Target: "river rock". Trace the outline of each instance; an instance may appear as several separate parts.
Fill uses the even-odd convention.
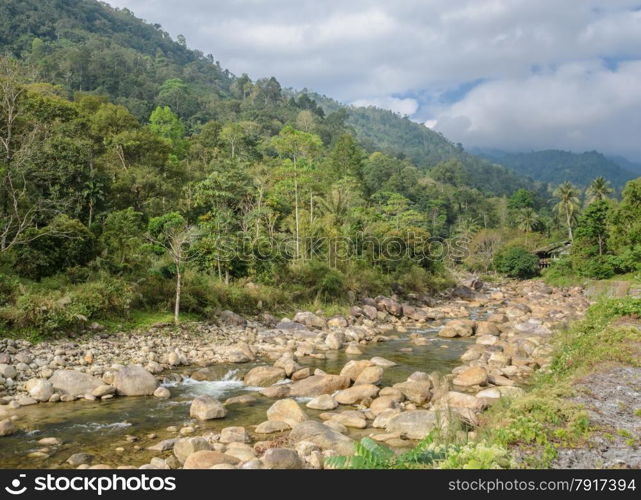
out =
[[[437,416],[434,411],[420,410],[413,410],[404,412],[390,419],[385,428],[387,432],[391,433],[398,432],[410,439],[421,440],[437,426]]]
[[[171,394],[168,388],[160,386],[153,392],[153,396],[161,399],[165,399],[170,398]]]
[[[91,393],[94,397],[102,397],[108,395],[114,394],[116,392],[116,388],[114,386],[105,384],[101,384],[101,385],[95,388]]]
[[[470,337],[474,335],[476,324],[474,320],[461,319],[449,321],[437,334],[441,337],[449,338],[458,337]]]
[[[224,324],[241,327],[245,327],[247,324],[247,320],[238,314],[228,310],[223,310],[219,316],[219,320]]]
[[[366,384],[380,384],[382,380],[384,371],[382,367],[378,366],[369,366],[362,371],[358,376],[354,382],[355,385]]]
[[[377,308],[372,305],[364,305],[362,308],[363,315],[368,319],[372,321],[376,320],[377,318],[378,313]]]
[[[175,456],[181,464],[184,463],[188,456],[198,451],[205,450],[212,450],[211,446],[207,440],[202,437],[189,437],[175,440],[173,447],[173,452]]]
[[[158,386],[157,379],[140,365],[129,365],[119,369],[114,372],[114,377],[113,384],[116,388],[118,394],[128,396],[133,396],[152,395]]]
[[[488,376],[487,372],[483,367],[474,366],[466,369],[456,376],[453,380],[453,384],[458,386],[467,387],[477,385],[483,385],[487,384]]]
[[[207,395],[197,397],[193,400],[190,409],[190,416],[202,420],[206,420],[224,418],[227,412],[224,406],[218,400],[211,396]]]
[[[349,378],[350,381],[355,381],[361,373],[365,369],[373,365],[372,361],[368,360],[351,360],[342,368],[340,374],[341,376]]]
[[[186,469],[209,469],[219,464],[236,465],[241,462],[238,458],[220,452],[207,450],[201,450],[193,453],[186,458],[183,468]]]
[[[349,355],[361,355],[362,353],[361,349],[358,347],[356,343],[351,343],[345,348],[345,353]]]
[[[309,328],[321,328],[325,327],[325,323],[324,319],[309,311],[303,312],[298,312],[292,321],[303,324]]]
[[[449,391],[444,398],[445,403],[450,406],[455,407],[469,408],[475,411],[481,411],[485,405],[485,403],[477,398],[475,396],[455,391]]]
[[[68,458],[66,462],[72,466],[76,467],[80,465],[87,465],[91,463],[95,456],[88,453],[75,453]]]
[[[49,380],[55,391],[59,392],[65,395],[74,396],[83,396],[86,394],[91,394],[93,390],[102,385],[100,380],[85,373],[74,370],[56,370]]]
[[[348,322],[345,317],[339,315],[331,318],[327,320],[327,327],[330,328],[345,328],[348,326]]]
[[[341,455],[354,455],[354,441],[350,438],[334,430],[320,422],[315,420],[309,420],[298,424],[293,428],[289,435],[289,439],[296,443],[303,441],[308,441],[314,444],[323,450],[332,450]]]
[[[485,321],[481,321],[477,323],[476,330],[476,335],[480,336],[487,335],[491,335],[496,336],[500,335],[500,331],[494,322]]]
[[[367,421],[363,413],[358,411],[344,411],[346,412],[337,413],[331,416],[330,421],[325,423],[326,425],[333,422],[338,423],[346,427],[356,428],[359,429],[363,429],[367,427]]]
[[[416,404],[421,405],[429,401],[431,394],[431,389],[432,383],[428,380],[409,380],[405,382],[394,384],[393,388],[398,389],[407,399]]]
[[[285,448],[271,448],[266,451],[261,460],[267,469],[299,469],[303,468],[303,464],[297,452],[293,450]]]
[[[244,382],[249,386],[255,386],[262,387],[269,386],[279,381],[285,377],[285,370],[282,368],[271,366],[259,366],[250,370],[244,377]]]
[[[230,426],[222,429],[220,435],[219,442],[224,443],[244,443],[249,441],[249,437],[247,433],[245,428],[241,426]]]
[[[380,389],[375,385],[371,384],[362,384],[360,385],[356,385],[350,388],[340,391],[335,395],[335,399],[339,404],[348,405],[352,405],[364,399],[376,397]]]
[[[12,379],[17,375],[17,371],[15,367],[13,365],[3,364],[0,364],[0,376],[6,379],[12,378],[10,379]]]
[[[308,417],[299,405],[294,399],[283,399],[274,403],[267,411],[267,418],[271,421],[279,421],[284,422],[293,427],[299,423],[308,419]]]
[[[223,404],[226,406],[233,405],[248,405],[253,403],[258,400],[257,396],[250,394],[244,394],[237,396],[231,397],[225,400]]]
[[[333,350],[340,350],[344,342],[344,336],[342,332],[338,331],[332,331],[327,334],[325,341],[325,345],[329,348]]]
[[[291,426],[285,422],[281,421],[270,421],[268,420],[258,425],[255,429],[255,433],[260,434],[269,434],[273,433],[286,431],[292,428]]]
[[[350,379],[346,377],[338,375],[315,375],[291,384],[289,395],[295,397],[314,397],[323,394],[330,394],[336,391],[348,387],[350,383]]]
[[[17,430],[11,420],[12,419],[6,419],[0,420],[0,437],[8,436],[14,434]]]
[[[30,379],[26,384],[27,391],[28,391],[30,396],[37,401],[45,402],[50,399],[54,392],[52,383],[46,380],[40,379]]]
[[[369,409],[375,416],[386,410],[390,409],[394,409],[399,407],[399,400],[394,396],[389,395],[387,396],[382,396],[378,397],[371,402]]]
[[[278,384],[263,388],[258,393],[268,398],[277,399],[289,397],[291,386],[287,384]]]
[[[307,403],[306,406],[311,409],[320,410],[333,410],[338,406],[338,402],[331,395],[327,394],[323,394],[314,398]]]
[[[398,364],[394,362],[385,358],[376,356],[371,358],[370,362],[375,365],[384,368],[392,367],[397,365]]]

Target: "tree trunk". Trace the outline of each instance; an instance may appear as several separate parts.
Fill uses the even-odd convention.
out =
[[[179,263],[176,263],[176,290],[175,303],[174,318],[174,322],[176,325],[179,324],[180,298],[181,296],[181,276],[180,267]]]
[[[299,228],[299,218],[298,185],[297,179],[295,179],[295,237],[296,259],[298,260],[300,256],[300,249]]]
[[[573,242],[573,235],[571,225],[571,219],[569,210],[567,211],[566,212],[566,220],[568,227],[568,232],[570,241]]]

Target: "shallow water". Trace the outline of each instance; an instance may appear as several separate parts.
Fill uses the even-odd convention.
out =
[[[170,399],[162,400],[152,397],[124,397],[103,401],[78,401],[66,403],[46,403],[19,409],[16,413],[21,416],[18,425],[23,431],[11,436],[0,439],[0,468],[67,468],[66,459],[74,453],[85,452],[95,455],[93,463],[104,463],[112,465],[141,465],[157,454],[145,449],[163,439],[177,437],[177,433],[168,431],[166,427],[187,424],[197,427],[196,435],[234,425],[251,426],[266,420],[266,411],[274,401],[257,394],[259,388],[246,386],[242,381],[243,374],[257,364],[234,365],[223,364],[210,367],[215,380],[199,382],[187,377],[181,383],[166,383],[172,395]],[[351,359],[368,359],[374,356],[381,356],[399,364],[385,370],[384,386],[404,380],[416,370],[428,372],[439,371],[445,373],[460,364],[459,358],[473,339],[444,339],[437,337],[438,327],[420,330],[412,330],[431,338],[428,346],[414,346],[408,340],[408,334],[400,334],[398,338],[387,342],[361,346],[362,355],[350,356],[341,351],[329,351],[325,360],[305,359],[300,364],[323,369],[329,373],[337,373]],[[227,416],[223,419],[197,423],[189,418],[189,405],[196,396],[209,394],[223,401],[231,396],[256,393],[257,401],[250,404],[228,406]],[[62,441],[62,445],[48,449],[48,457],[38,458],[27,456],[44,448],[36,442],[43,437],[55,437]],[[411,347],[413,352],[404,352],[399,349]],[[319,413],[306,409],[308,415],[313,416]],[[256,439],[270,439],[259,435]]]

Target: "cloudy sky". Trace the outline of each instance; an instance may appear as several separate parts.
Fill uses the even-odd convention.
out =
[[[106,0],[115,7],[126,7],[147,21],[160,23],[171,35],[184,34],[190,47],[210,53],[234,74],[248,73],[252,78],[275,75],[284,86],[313,89],[343,102],[389,108],[444,133],[447,137],[464,145],[526,151],[547,148],[560,148],[580,151],[593,149],[641,160],[641,0],[348,0]]]

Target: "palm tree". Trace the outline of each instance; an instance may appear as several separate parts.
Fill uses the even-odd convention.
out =
[[[518,228],[526,233],[526,242],[528,237],[528,234],[535,230],[539,224],[540,220],[538,215],[534,209],[530,207],[526,207],[519,210],[519,215]]]
[[[588,204],[596,201],[601,201],[607,199],[613,190],[610,186],[610,182],[601,176],[594,179],[591,183],[587,190],[588,200]]]
[[[557,187],[553,194],[560,201],[554,206],[555,210],[560,216],[564,217],[568,230],[568,234],[570,241],[573,241],[572,224],[576,216],[580,206],[578,196],[578,191],[576,187],[568,181],[566,181]]]

